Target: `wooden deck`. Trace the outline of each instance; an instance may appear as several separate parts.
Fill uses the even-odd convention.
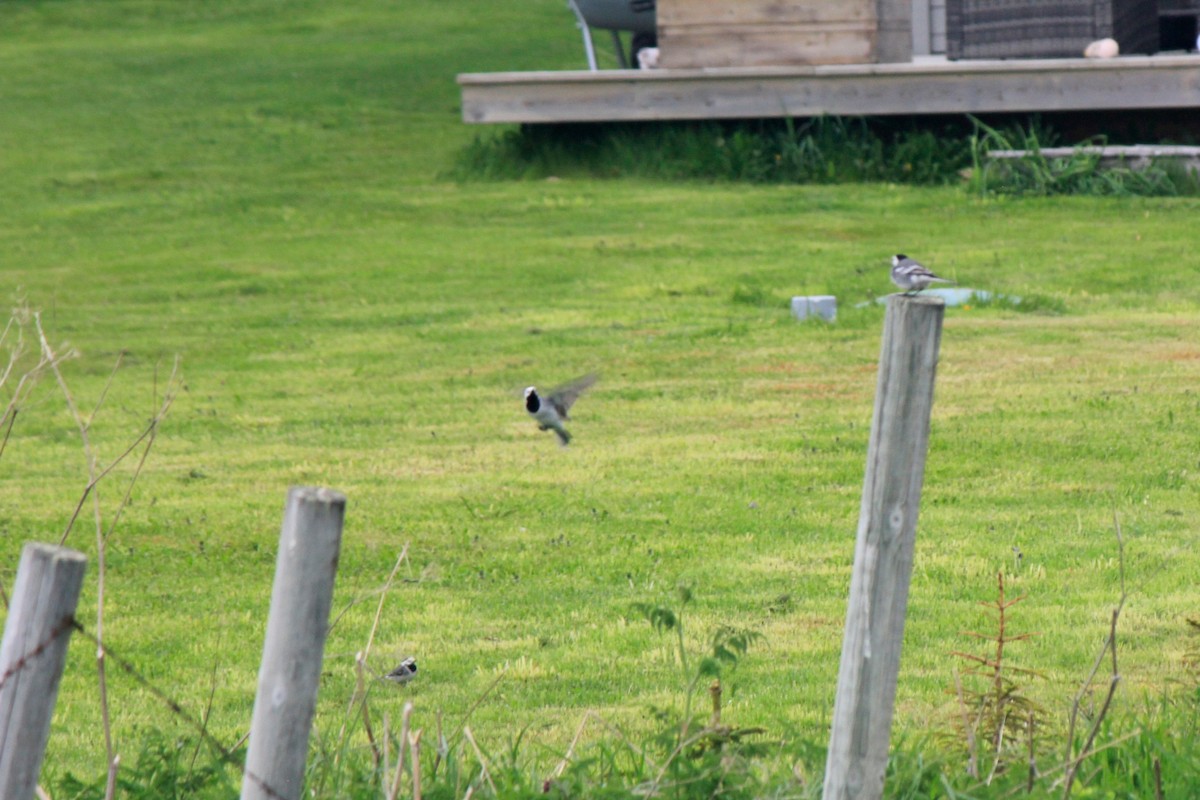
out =
[[[459,75],[463,120],[469,123],[535,123],[789,117],[828,115],[893,115],[1200,108],[1200,55],[1125,56],[1110,60],[1068,59],[971,61],[784,67],[477,73]]]

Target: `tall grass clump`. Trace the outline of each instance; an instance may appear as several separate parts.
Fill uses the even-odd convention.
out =
[[[461,181],[569,177],[731,181],[759,184],[881,182],[916,185],[943,185],[957,183],[969,172],[970,187],[978,193],[1032,196],[1076,195],[1141,196],[1192,196],[1200,194],[1200,175],[1170,160],[1160,160],[1143,169],[1106,166],[1097,154],[1082,148],[1107,143],[1102,135],[1078,143],[1069,157],[1046,157],[1044,149],[1059,145],[1060,136],[1038,119],[1001,129],[970,116],[971,131],[948,126],[935,130],[912,123],[857,117],[819,117],[808,119],[526,125],[477,137],[458,152],[450,177]],[[994,159],[988,154],[995,150],[1026,150],[1029,155],[1018,159]]]
[[[926,185],[946,184],[959,180],[959,172],[970,163],[970,153],[964,137],[866,118],[820,117],[802,121],[782,120],[671,122],[636,124],[580,124],[528,125],[477,138],[460,152],[452,175],[459,180],[533,178],[570,175],[607,178],[636,177],[663,179],[723,180],[756,183],[832,183],[876,181]]]
[[[1103,146],[1107,140],[1101,135],[1075,144],[1072,153],[1065,157],[1047,157],[1042,150],[1058,145],[1056,134],[1034,121],[1027,126],[1000,130],[972,117],[975,129],[970,137],[971,169],[970,187],[981,194],[1001,194],[1023,196],[1086,195],[1135,196],[1192,196],[1200,194],[1200,175],[1168,160],[1159,160],[1142,169],[1105,166],[1097,152],[1082,149],[1089,146]],[[991,151],[1022,150],[1028,152],[1024,157],[999,159],[990,156]]]
[[[215,753],[203,739],[191,734],[173,735],[157,728],[143,732],[139,752],[119,773],[113,785],[119,796],[136,800],[223,800],[237,798],[240,786],[241,773],[221,754]],[[47,796],[72,800],[104,800],[107,795],[105,781],[97,781],[90,784],[68,771],[58,776],[52,784],[53,792]],[[239,752],[238,757],[244,757],[244,752]]]

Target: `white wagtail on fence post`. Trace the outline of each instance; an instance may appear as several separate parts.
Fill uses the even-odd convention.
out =
[[[921,263],[903,254],[897,254],[892,257],[892,267],[890,276],[893,283],[910,295],[923,290],[934,282],[954,284],[952,280],[942,278],[936,275]]]

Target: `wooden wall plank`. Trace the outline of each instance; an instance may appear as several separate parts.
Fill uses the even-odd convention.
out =
[[[816,64],[854,64],[872,60],[873,30],[846,28],[805,29],[747,26],[731,30],[711,29],[694,29],[685,37],[686,55],[681,58],[677,47],[679,39],[666,32],[660,34],[661,61],[664,67],[678,67],[701,66],[691,61],[700,61],[704,67],[737,66],[743,67]]]
[[[735,3],[728,0],[658,0],[656,7],[658,25],[735,25],[768,23],[813,24],[851,20],[870,22],[875,18],[875,6],[871,0],[854,0],[818,2],[798,0],[741,0]]]
[[[861,63],[875,60],[877,2],[892,0],[716,0],[657,0],[658,41],[662,66],[669,68]]]

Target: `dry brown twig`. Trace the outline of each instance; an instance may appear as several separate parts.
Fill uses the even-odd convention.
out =
[[[387,595],[394,583],[397,574],[402,564],[408,559],[409,543],[405,543],[390,573],[383,586],[379,591],[379,599],[366,645],[361,654],[361,659],[364,663],[368,662],[373,644],[379,625],[384,605]]]
[[[0,339],[0,347],[9,341],[10,333],[14,333],[15,343],[9,344],[9,357],[0,379],[0,387],[7,387],[18,367],[21,371],[0,422],[5,428],[4,436],[0,444],[0,457],[7,447],[16,418],[28,399],[33,389],[44,374],[62,362],[74,358],[79,354],[71,348],[55,356],[38,347],[38,360],[31,366],[21,366],[27,351],[24,333],[25,326],[37,316],[25,309],[14,309]]]
[[[382,761],[381,782],[381,790],[386,798],[388,776],[390,775],[390,718],[386,708],[383,713],[382,722],[383,729],[382,742]]]
[[[1031,794],[1033,792],[1034,784],[1038,774],[1036,758],[1034,734],[1035,726],[1036,722],[1034,713],[1030,711],[1028,723],[1028,751],[1027,764],[1028,770],[1026,791]]]
[[[365,732],[373,755],[375,769],[379,767],[382,757],[380,750],[375,738],[371,724],[369,710],[366,700],[365,660],[360,653],[356,660],[356,666],[357,680],[356,691],[360,692],[362,696],[361,710]]]
[[[159,425],[171,406],[179,389],[179,360],[177,356],[160,406],[144,430],[126,450],[106,468],[98,471],[96,455],[89,434],[92,423],[102,407],[125,355],[124,350],[119,356],[91,413],[85,421],[60,367],[60,363],[75,352],[57,354],[47,339],[39,314],[35,312],[32,316],[40,347],[39,367],[51,372],[56,379],[81,437],[88,471],[88,483],[60,540],[60,545],[64,544],[87,499],[91,498],[97,545],[97,613],[95,637],[97,642],[97,669],[107,764],[106,800],[111,800],[115,793],[116,774],[120,761],[113,742],[105,665],[104,630],[106,542],[130,500],[133,488],[144,466],[155,439]],[[144,448],[121,501],[114,513],[109,532],[105,534],[98,484],[144,442]]]
[[[494,798],[499,796],[495,785],[491,777],[487,761],[468,726],[464,726],[463,731],[464,736],[471,745],[481,766],[482,776],[491,788]]]
[[[386,796],[387,800],[395,800],[399,793],[404,769],[404,755],[409,734],[414,705],[410,700],[404,704],[402,715],[402,722],[395,770],[392,782]]]
[[[366,675],[369,666],[368,661],[380,620],[387,595],[403,562],[407,559],[409,545],[405,544],[392,570],[382,588],[378,590],[379,600],[371,629],[365,647],[355,654],[356,686],[348,705],[347,712],[339,733],[339,738],[344,742],[350,722],[356,714],[361,716],[368,741],[371,748],[376,767],[381,763],[383,756],[375,737],[371,722],[368,702],[369,684]],[[340,613],[338,618],[330,626],[331,630],[341,617]],[[335,764],[340,760],[340,752],[335,757]]]
[[[420,741],[422,733],[422,729],[419,729],[409,734],[409,741],[411,752],[412,777],[413,787],[413,800],[421,800],[420,757]]]
[[[354,598],[342,608],[329,624],[327,633],[331,633],[335,629],[350,610],[365,602],[372,597],[379,596],[379,602],[376,613],[375,621],[369,638],[367,650],[368,655],[385,598],[394,582],[396,574],[401,564],[408,559],[409,544],[407,542],[403,548],[392,571],[382,587]]]
[[[977,729],[982,717],[982,712],[977,716],[975,724],[971,723],[969,710],[966,702],[960,673],[955,669],[954,676],[957,697],[962,715],[962,721],[967,742],[968,754],[967,772],[970,777],[978,779],[978,768],[976,734]]]
[[[1078,757],[1079,760],[1085,760],[1095,755],[1117,747],[1126,742],[1142,734],[1142,728],[1136,728],[1086,752],[1082,752]],[[1060,763],[1043,771],[1039,770],[1037,778],[1048,778],[1066,770],[1072,765],[1068,763]],[[1001,795],[1003,797],[1012,797],[1026,791],[1026,785],[1018,783]],[[1050,788],[1055,788],[1062,783],[1062,777]]]
[[[209,722],[213,708],[218,684],[218,661],[214,657],[209,684],[209,691],[205,706],[199,721],[202,728],[207,732]],[[193,769],[203,746],[203,738],[197,740],[188,769]],[[218,651],[221,645],[218,641]]]
[[[571,759],[584,731],[586,724],[595,714],[594,710],[588,709],[585,713],[566,752],[549,778],[547,778],[546,783],[561,777]]]
[[[13,310],[0,338],[0,347],[8,347],[8,360],[0,377],[0,388],[7,388],[17,369],[21,370],[20,376],[10,395],[9,401],[0,420],[0,426],[4,427],[3,438],[0,442],[0,459],[6,451],[17,416],[24,407],[33,389],[50,365],[45,353],[39,348],[37,362],[30,367],[20,366],[27,351],[23,330],[33,316],[26,308],[18,308]],[[0,584],[0,600],[6,610],[9,605],[8,592]],[[75,356],[74,350],[58,356],[61,361]],[[10,333],[16,341],[10,344]]]
[[[647,765],[653,770],[657,771],[661,768],[640,748],[633,743],[620,728],[610,722],[593,709],[588,709],[584,714],[566,753],[544,783],[546,786],[561,777],[572,758],[587,724],[591,720],[597,721],[622,742],[631,752],[644,759]]]
[[[1119,518],[1114,510],[1113,514],[1114,528],[1118,546],[1118,562],[1121,592],[1118,603],[1111,613],[1109,634],[1099,652],[1088,675],[1074,699],[1069,720],[1063,781],[1063,800],[1069,798],[1080,767],[1085,759],[1093,753],[1092,746],[1110,706],[1121,678],[1118,668],[1116,639],[1117,623],[1128,597],[1125,578],[1124,545]],[[1104,661],[1106,654],[1111,654],[1111,673],[1107,693],[1099,711],[1094,720],[1086,738],[1085,743],[1077,754],[1074,750],[1074,738],[1083,699]]]

